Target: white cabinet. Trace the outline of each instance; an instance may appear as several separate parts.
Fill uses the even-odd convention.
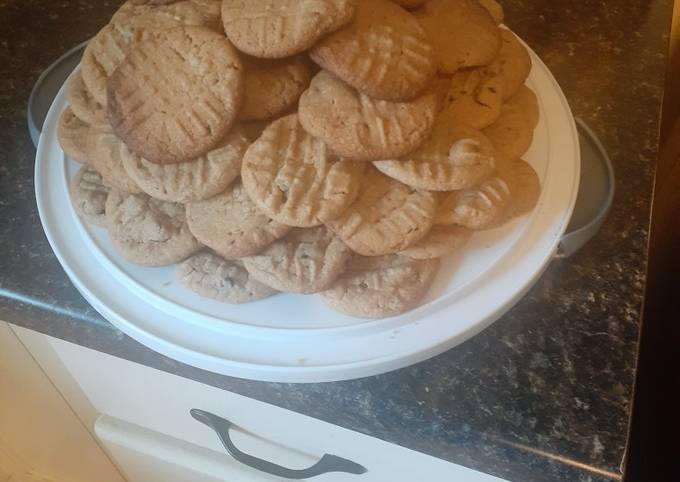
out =
[[[0,320],[0,482],[7,482],[123,482],[123,478],[91,435],[48,379],[7,324]]]
[[[244,452],[288,468],[299,469],[311,466],[327,453],[351,460],[367,469],[365,474],[328,473],[309,479],[321,482],[394,482],[424,479],[430,482],[496,482],[500,479],[268,404],[100,353],[22,329],[15,329],[57,384],[70,389],[64,395],[92,429],[129,480],[135,482],[213,481],[250,482],[286,480],[268,475],[239,463],[226,453],[214,431],[193,419],[188,412],[194,407],[229,420],[236,426],[230,432],[234,445]]]

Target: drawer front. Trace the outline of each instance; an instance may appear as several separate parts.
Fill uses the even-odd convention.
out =
[[[49,343],[65,366],[75,379],[98,413],[150,432],[194,446],[196,450],[207,450],[232,463],[236,462],[228,456],[214,431],[193,419],[189,413],[191,409],[201,409],[228,420],[236,426],[229,431],[234,444],[242,451],[285,467],[300,469],[313,465],[325,454],[332,454],[359,464],[368,470],[363,474],[330,473],[312,479],[327,482],[343,481],[392,482],[402,480],[416,480],[425,477],[428,481],[487,482],[502,480],[469,469],[290,411],[219,389],[87,349],[59,340],[49,338]]]
[[[128,482],[186,482],[190,481],[211,482],[269,482],[279,480],[247,467],[221,453],[200,447],[102,414],[95,424],[95,431],[98,438],[123,472]]]

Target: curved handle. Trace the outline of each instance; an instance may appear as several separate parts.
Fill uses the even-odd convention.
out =
[[[191,409],[190,414],[196,420],[206,425],[214,430],[227,451],[233,458],[250,467],[275,476],[298,480],[309,478],[331,472],[340,472],[359,475],[368,471],[363,466],[351,461],[334,455],[326,454],[315,464],[309,468],[300,470],[290,469],[245,453],[239,450],[230,439],[229,430],[233,425],[230,421],[200,409]]]

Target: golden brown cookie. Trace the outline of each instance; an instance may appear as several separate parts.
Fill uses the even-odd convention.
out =
[[[125,2],[112,17],[111,22],[130,29],[143,35],[148,31],[160,30],[185,26],[202,26],[216,30],[221,30],[220,9],[220,0],[200,0],[160,1],[156,0],[151,2]]]
[[[500,29],[502,41],[501,48],[497,56],[491,63],[483,68],[484,74],[488,77],[501,79],[504,85],[503,96],[504,100],[509,99],[517,93],[528,77],[530,73],[532,65],[530,56],[527,50],[524,46],[512,32],[506,29]]]
[[[67,93],[67,101],[73,112],[79,119],[88,124],[92,123],[98,112],[102,110],[102,106],[95,100],[85,85],[82,78],[80,70],[72,76],[68,82]]]
[[[434,46],[436,52],[438,69],[442,72],[452,74],[462,68],[486,65],[492,61],[499,51],[501,44],[501,39],[499,29],[487,10],[475,0],[430,0],[421,8],[414,12],[427,32]]]
[[[446,116],[439,116],[430,137],[414,152],[397,160],[375,161],[374,165],[383,173],[403,183],[415,188],[436,191],[447,191],[468,188],[478,184],[492,175],[496,167],[497,152],[487,137],[478,131],[463,125],[456,127],[456,123]]]
[[[521,216],[532,211],[538,202],[541,192],[541,187],[539,178],[532,166],[522,159],[511,164],[513,167],[510,184],[513,194],[509,210],[509,214],[514,217]]]
[[[488,229],[497,225],[507,217],[506,213],[512,196],[508,180],[495,176],[472,188],[449,193],[440,203],[435,220],[437,224],[443,225],[456,224],[474,230]]]
[[[242,58],[244,67],[244,95],[238,117],[241,122],[268,119],[281,115],[294,106],[302,93],[309,85],[311,78],[311,67],[307,59],[303,55],[280,60],[266,60],[250,57]]]
[[[416,260],[404,256],[392,255],[370,258],[357,256],[350,263],[348,269],[330,289],[321,293],[322,300],[331,308],[346,315],[362,318],[381,318],[398,315],[414,308],[426,294],[432,283],[439,267],[439,260]]]
[[[107,79],[124,59],[134,38],[134,30],[116,23],[110,23],[101,29],[89,42],[83,54],[81,65],[82,78],[92,96],[100,105],[105,106],[107,101]]]
[[[533,140],[533,133],[539,118],[539,111],[537,98],[529,88],[522,86],[516,95],[501,107],[501,114],[497,121],[482,131],[490,139],[494,146],[512,160],[518,160],[529,148]]]
[[[199,250],[201,246],[188,229],[184,205],[176,203],[170,203],[154,199],[144,194],[129,194],[113,189],[109,194],[106,204],[106,214],[109,234],[116,249],[128,261],[145,266],[164,266],[184,260]]]
[[[219,5],[211,0],[187,0],[165,5],[137,5],[127,2],[114,14],[109,24],[103,28],[89,43],[83,55],[81,66],[84,82],[98,103],[105,106],[107,101],[107,79],[122,61],[134,42],[156,31],[185,26],[204,26],[216,30],[220,27]]]
[[[538,201],[541,191],[540,182],[536,173],[532,167],[523,160],[513,161],[502,156],[499,160],[499,169],[494,177],[472,189],[449,193],[441,200],[434,223],[442,225],[457,224],[476,230],[494,228],[510,220],[533,210]]]
[[[450,116],[455,125],[466,125],[479,130],[489,126],[499,118],[503,101],[504,81],[498,77],[485,77],[481,70],[476,69],[461,70],[451,77],[445,90],[442,110],[442,114]]]
[[[503,23],[504,17],[504,10],[501,4],[500,4],[495,0],[477,0],[479,4],[487,10],[495,22],[499,25]]]
[[[343,215],[326,225],[355,252],[365,256],[378,256],[402,251],[425,236],[433,224],[433,219],[437,206],[436,194],[425,191],[420,191],[400,183],[382,174],[373,167],[369,167],[363,178],[358,198]]]
[[[320,225],[338,217],[356,199],[365,165],[361,163],[339,160],[322,141],[311,136],[299,124],[297,115],[291,115],[273,122],[250,147],[244,156],[241,175],[244,187],[255,204],[271,218],[283,224],[300,227],[310,227]]]
[[[299,105],[299,119],[306,131],[325,142],[335,153],[346,159],[363,161],[399,157],[412,151],[424,141],[433,126],[437,104],[435,93],[429,93],[412,101],[399,103],[370,99],[328,72],[322,71],[315,76],[308,90],[303,93]]]
[[[242,67],[235,50],[224,36],[202,27],[183,27],[162,31],[144,41],[137,43],[108,80],[108,115],[115,132],[121,137],[132,151],[150,161],[161,164],[183,162],[205,154],[224,138],[236,118],[242,94]]]
[[[123,165],[121,157],[121,152],[124,145],[122,141],[115,135],[110,124],[104,115],[101,113],[97,115],[88,132],[86,146],[88,159],[93,168],[99,172],[106,183],[112,187],[119,190],[132,193],[140,193],[141,189],[127,173]]]
[[[89,166],[82,166],[76,175],[71,181],[70,186],[70,196],[75,212],[83,219],[87,222],[102,227],[106,227],[105,205],[110,189],[103,181],[101,175]]]
[[[453,225],[434,225],[426,236],[399,254],[415,259],[433,259],[445,256],[461,250],[468,241],[472,232],[468,229],[461,226]]]
[[[184,287],[202,296],[224,302],[234,304],[246,303],[266,298],[275,294],[276,291],[252,278],[243,266],[242,261],[235,259],[228,260],[209,252],[202,252],[195,255],[178,265],[176,273],[177,278]]]
[[[83,163],[88,163],[86,146],[88,133],[90,126],[75,116],[70,107],[67,107],[60,116],[58,123],[58,129],[57,133],[59,143],[65,155],[76,162]]]
[[[224,191],[239,175],[243,156],[250,143],[243,133],[239,129],[231,132],[218,146],[199,158],[186,162],[174,164],[158,164],[150,162],[138,156],[123,144],[121,151],[122,162],[126,172],[143,191],[155,198],[168,201],[185,203],[207,199]]]
[[[320,37],[341,27],[350,21],[354,13],[354,0],[316,0],[312,1],[288,0],[223,0],[222,5],[222,20],[226,34],[236,47],[243,52],[256,57],[271,58],[287,57],[308,50]]]
[[[435,75],[436,70],[434,50],[425,32],[413,15],[399,6],[387,0],[362,0],[357,3],[357,10],[353,20],[347,27],[325,37],[310,50],[310,57],[323,68],[331,72],[361,92],[373,98],[394,101],[410,100],[421,94]]]
[[[240,183],[234,183],[222,193],[207,200],[195,202],[187,204],[187,217],[190,230],[201,242],[223,256],[228,257],[240,257],[254,255],[290,231],[290,227],[277,223],[260,211],[250,199]]]
[[[283,238],[275,242],[258,255],[243,258],[244,265],[253,278],[279,291],[299,293],[314,293],[325,290],[345,271],[347,263],[352,255],[351,250],[325,227],[321,226],[309,229],[296,229]]]

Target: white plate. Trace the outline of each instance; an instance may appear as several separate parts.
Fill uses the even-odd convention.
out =
[[[317,297],[284,294],[246,305],[227,305],[202,298],[180,287],[174,278],[174,268],[142,268],[129,263],[118,256],[103,229],[82,224],[72,209],[68,194],[68,181],[78,171],[78,164],[65,158],[56,138],[57,121],[66,104],[64,87],[60,90],[46,118],[36,157],[36,197],[43,227],[54,252],[73,283],[94,308],[123,332],[162,354],[201,368],[235,377],[284,382],[321,382],[369,376],[413,364],[449,349],[484,329],[521,298],[550,262],[569,221],[578,191],[580,162],[577,131],[567,101],[546,66],[532,51],[533,68],[527,83],[538,95],[541,116],[530,151],[524,157],[536,169],[544,189],[535,212],[498,229],[476,233],[462,254],[445,258],[435,284],[420,307],[402,316],[376,321],[366,321],[340,315],[325,307]]]

